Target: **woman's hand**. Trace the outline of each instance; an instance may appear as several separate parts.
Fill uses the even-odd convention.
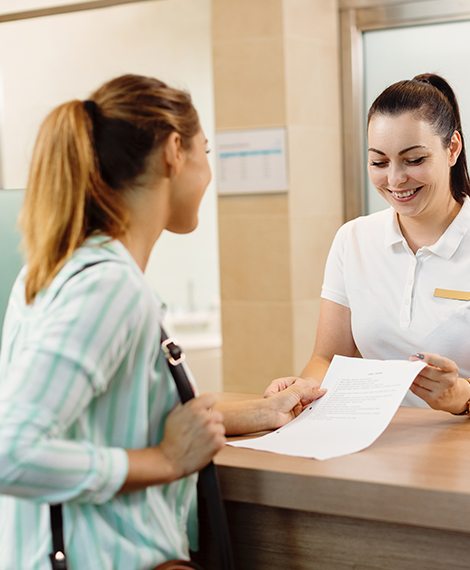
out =
[[[280,427],[296,417],[306,405],[321,397],[327,390],[318,389],[317,383],[313,383],[309,380],[293,377],[289,379],[283,378],[279,380],[280,391],[274,388],[272,394],[267,397],[231,401],[227,400],[219,402],[217,406],[223,413],[226,430],[229,435],[240,435],[275,429]],[[276,386],[277,381],[273,381],[270,386]]]
[[[470,383],[465,379],[459,376],[459,372],[457,364],[451,360],[436,354],[426,353],[411,356],[409,360],[423,360],[427,365],[417,377],[411,386],[411,391],[430,405],[433,409],[445,411],[457,414],[464,410],[467,402],[470,398]]]
[[[319,382],[312,379],[306,379],[294,377],[276,379],[269,385],[264,394],[265,402],[272,414],[273,422],[271,429],[275,429],[284,425],[301,413],[304,407],[323,396],[327,390],[319,388]]]
[[[222,414],[218,411],[212,409],[218,399],[212,394],[204,394],[191,400],[185,404],[176,406],[168,416],[165,425],[164,437],[159,447],[174,469],[174,479],[179,478],[199,470],[204,467],[225,444],[225,431]]]
[[[267,398],[276,395],[276,394],[285,390],[289,387],[298,382],[301,383],[301,392],[306,389],[309,395],[309,388],[314,389],[319,389],[322,381],[311,378],[304,378],[291,376],[289,377],[285,377],[274,379],[264,391],[263,397]],[[301,402],[304,406],[311,402],[306,400]]]
[[[127,476],[120,490],[121,493],[133,492],[150,486],[169,483],[203,468],[225,444],[225,432],[222,413],[213,409],[217,399],[215,395],[205,394],[197,398],[191,400],[185,404],[176,406],[168,415],[165,424],[164,436],[160,445],[141,449],[127,449],[128,463],[128,471]]]

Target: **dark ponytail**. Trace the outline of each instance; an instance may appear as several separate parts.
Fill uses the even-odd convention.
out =
[[[446,80],[435,74],[428,73],[415,76],[412,80],[406,80],[395,83],[383,91],[371,105],[368,115],[368,124],[376,113],[394,115],[410,112],[431,125],[436,133],[441,139],[444,148],[448,148],[455,130],[459,132],[462,142],[462,150],[455,164],[450,171],[450,187],[452,195],[459,204],[463,203],[465,197],[470,195],[470,181],[467,164],[464,137],[462,129],[459,106],[454,92]]]

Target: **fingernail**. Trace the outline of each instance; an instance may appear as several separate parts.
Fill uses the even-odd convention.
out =
[[[424,354],[420,353],[416,353],[413,355],[422,360],[424,359]]]

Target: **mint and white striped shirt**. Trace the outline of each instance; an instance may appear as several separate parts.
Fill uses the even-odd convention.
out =
[[[77,250],[46,290],[41,292],[31,306],[24,303],[24,269],[13,288],[5,320],[0,365],[0,570],[51,570],[48,557],[51,547],[48,503],[64,502],[64,524],[66,548],[71,570],[147,570],[167,559],[188,557],[187,520],[194,521],[195,476],[175,482],[124,495],[115,495],[125,480],[128,468],[125,448],[142,448],[158,444],[162,440],[165,418],[177,401],[176,391],[160,349],[160,328],[161,306],[145,281],[141,271],[127,250],[120,242],[94,236]]]

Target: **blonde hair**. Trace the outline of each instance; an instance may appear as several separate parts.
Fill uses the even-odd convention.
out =
[[[151,157],[173,131],[179,133],[184,147],[190,148],[192,138],[199,130],[199,118],[188,93],[169,87],[157,79],[134,75],[124,75],[106,83],[85,102],[74,100],[60,105],[47,116],[40,128],[34,148],[25,197],[20,219],[27,264],[25,287],[26,303],[32,303],[39,291],[48,285],[76,249],[92,234],[99,233],[114,239],[124,235],[128,226],[128,218],[125,195],[128,190],[145,184],[152,164]]]

